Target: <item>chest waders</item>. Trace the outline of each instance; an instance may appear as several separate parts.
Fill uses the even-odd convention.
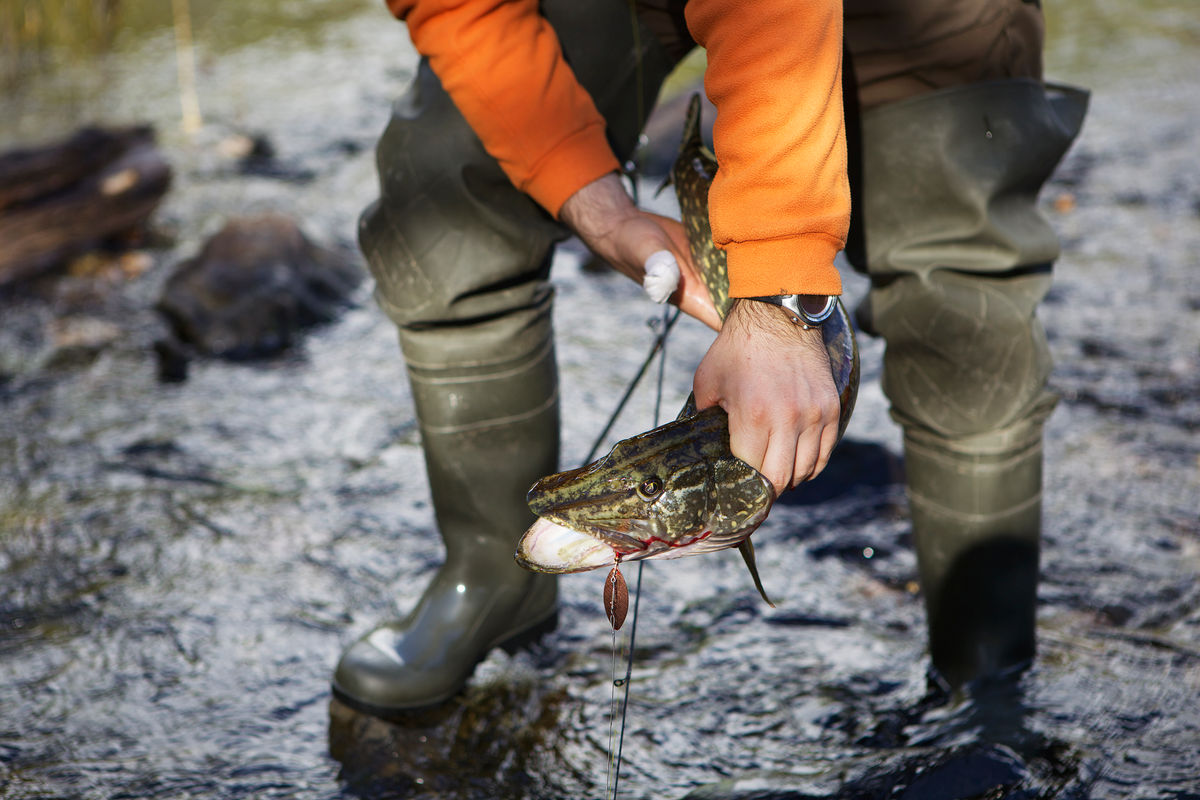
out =
[[[1025,666],[1033,658],[1042,490],[1042,427],[1057,399],[1045,388],[1051,364],[1044,332],[1034,312],[1051,284],[1051,266],[1059,251],[1056,236],[1036,208],[1037,194],[1080,129],[1088,98],[1083,90],[1044,87],[1038,80],[1013,79],[964,85],[873,108],[862,115],[862,236],[872,288],[859,316],[865,328],[886,338],[883,387],[904,430],[906,478],[933,665],[951,685]]]
[[[1040,75],[1040,12],[1034,3],[1011,0],[950,4],[940,0],[845,0],[847,41],[866,78],[845,92],[872,107],[858,118],[847,107],[848,129],[862,129],[850,142],[860,248],[847,247],[851,261],[873,279],[870,296],[859,316],[864,328],[887,338],[883,385],[904,433],[908,488],[934,667],[952,684],[1022,666],[1032,657],[1041,507],[1041,430],[1055,400],[1045,389],[1050,362],[1035,308],[1047,291],[1058,242],[1036,208],[1036,194],[1078,131],[1087,97],[1073,89],[1048,93],[1037,80],[988,80],[1015,75]],[[375,279],[379,304],[398,325],[423,438],[432,496],[448,557],[411,614],[365,634],[343,654],[332,683],[339,698],[361,709],[383,714],[430,704],[454,695],[492,647],[516,645],[555,624],[556,580],[515,567],[512,544],[530,521],[523,494],[534,479],[557,470],[557,394],[550,326],[549,253],[567,233],[513,186],[481,146],[424,63],[412,88],[398,103],[378,149],[381,200],[364,213],[359,238]],[[640,57],[632,43],[627,4],[619,1],[546,0],[541,7],[560,37],[567,60],[606,118],[615,153],[631,153],[639,129],[632,97],[644,97],[648,107],[672,64],[690,49],[677,1],[638,2],[644,29]]]
[[[556,626],[557,578],[524,571],[513,559],[518,538],[533,521],[524,496],[535,480],[558,470],[559,420],[557,379],[552,338],[549,268],[552,246],[569,232],[515,187],[483,148],[424,60],[412,87],[397,103],[377,151],[381,196],[361,217],[359,240],[376,282],[376,301],[397,325],[423,445],[433,505],[447,558],[408,615],[379,625],[349,646],[339,661],[332,681],[336,697],[357,709],[384,716],[445,701],[462,689],[476,666],[494,647],[516,648]],[[607,121],[610,140],[617,154],[631,153],[640,132],[635,97],[654,98],[671,65],[649,30],[638,31],[642,52],[636,51],[628,5],[622,0],[546,0],[541,10],[557,31],[567,60]],[[640,61],[644,86],[636,87]]]
[[[1039,0],[844,0],[846,114],[853,209],[846,256],[871,279],[871,291],[857,314],[863,328],[886,339],[882,384],[894,418],[903,426],[907,489],[934,672],[953,686],[1022,669],[1034,656],[1042,480],[1042,427],[1056,400],[1046,389],[1051,360],[1036,309],[1050,287],[1052,264],[1059,252],[1057,237],[1037,209],[1037,194],[1079,131],[1087,102],[1086,92],[1042,84],[1043,19]]]

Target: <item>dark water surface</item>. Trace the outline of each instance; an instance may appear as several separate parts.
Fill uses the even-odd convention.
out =
[[[254,365],[199,362],[185,384],[159,385],[151,346],[163,329],[150,308],[169,270],[229,216],[270,209],[296,215],[319,241],[351,243],[355,216],[375,192],[370,148],[415,61],[403,29],[370,0],[240,3],[192,2],[202,131],[182,134],[169,4],[124,4],[108,48],[89,49],[67,33],[17,63],[16,81],[0,97],[0,145],[48,140],[89,121],[153,121],[177,179],[156,220],[162,239],[146,251],[151,269],[128,281],[81,271],[0,295],[0,798],[598,797],[604,794],[612,663],[599,573],[564,578],[562,628],[529,653],[490,656],[461,700],[398,725],[377,721],[330,702],[327,679],[342,647],[387,614],[410,607],[440,560],[407,384],[392,329],[362,290],[359,306],[285,357]],[[1200,17],[1189,4],[1080,1],[1051,6],[1050,74],[1094,88],[1093,108],[1083,135],[1043,199],[1066,248],[1043,316],[1057,362],[1053,382],[1065,398],[1048,426],[1040,657],[1021,681],[950,698],[928,687],[895,427],[878,388],[880,344],[864,340],[864,388],[847,439],[825,477],[783,503],[756,536],[761,574],[779,609],[762,605],[735,553],[646,565],[620,792],[625,797],[1165,798],[1200,798],[1200,205]],[[653,310],[626,281],[583,272],[577,252],[563,252],[556,264],[567,464],[580,460],[648,345]],[[673,335],[665,382],[668,407],[681,403],[710,334],[684,321]],[[237,135],[266,135],[285,169],[273,175],[240,174],[222,146]],[[641,391],[613,435],[627,436],[651,425],[653,396]],[[863,281],[847,273],[850,294],[862,295]]]

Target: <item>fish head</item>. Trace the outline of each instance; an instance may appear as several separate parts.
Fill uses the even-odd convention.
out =
[[[584,467],[545,477],[532,487],[526,500],[539,519],[522,537],[515,557],[527,569],[556,573],[585,571],[628,560],[683,557],[739,545],[765,518],[775,497],[768,479],[729,452],[726,412],[715,407],[619,442],[608,455]]]

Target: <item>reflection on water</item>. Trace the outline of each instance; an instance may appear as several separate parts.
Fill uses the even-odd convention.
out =
[[[110,51],[115,32],[120,24],[117,0],[98,2],[91,0],[25,0],[25,2],[10,2],[0,5],[0,85],[8,89],[39,71],[56,68],[55,58],[77,61],[92,58]]]
[[[261,79],[267,88],[283,76],[261,74],[275,52],[286,58],[311,49],[316,53],[328,46],[329,26],[366,13],[383,25],[384,36],[390,24],[380,2],[373,0],[268,0],[246,3],[223,0],[6,0],[0,6],[0,147],[15,141],[36,141],[62,135],[85,121],[139,120],[155,122],[168,131],[177,124],[180,110],[173,8],[188,17],[203,111],[242,110]],[[246,60],[233,70],[224,60]],[[403,29],[396,22],[392,35],[403,38]],[[303,80],[303,69],[290,81]]]
[[[198,82],[205,117],[211,106],[221,115],[244,109],[256,93],[254,85],[263,76],[261,59],[272,51],[292,55],[306,48],[322,48],[330,25],[364,13],[376,21],[379,35],[404,38],[399,26],[388,23],[380,0],[266,0],[248,3],[221,0],[11,0],[0,4],[0,82],[5,96],[0,99],[0,145],[61,135],[82,121],[114,118],[147,120],[168,128],[178,122],[180,108],[175,63],[174,9],[188,15],[200,72]],[[1047,75],[1086,84],[1090,77],[1179,79],[1174,60],[1200,49],[1200,17],[1190,5],[1167,0],[1130,3],[1123,0],[1062,0],[1046,4],[1048,37]],[[223,69],[221,62],[247,47],[259,50],[240,70]]]
[[[1057,79],[1083,82],[1095,89],[1101,87],[1090,79],[1101,77],[1179,79],[1178,60],[1192,58],[1200,47],[1200,15],[1193,4],[1176,0],[1143,0],[1134,4],[1123,0],[1049,0],[1044,3],[1048,40],[1046,74]]]
[[[489,686],[474,686],[462,696],[439,707],[388,721],[362,714],[333,699],[329,706],[329,753],[340,765],[339,776],[351,793],[366,798],[487,798],[494,800],[557,796],[546,777],[555,773],[553,764],[545,763],[559,724],[559,707],[566,693],[516,679]]]
[[[136,48],[143,40],[160,34],[174,25],[177,13],[188,20],[196,44],[217,53],[233,50],[285,32],[287,36],[309,37],[323,25],[368,8],[364,0],[263,0],[249,4],[224,0],[25,0],[0,5],[0,39],[14,79],[26,78],[38,70],[45,71],[110,53],[118,55]]]

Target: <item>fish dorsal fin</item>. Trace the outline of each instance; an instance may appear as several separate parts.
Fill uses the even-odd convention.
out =
[[[694,393],[690,393],[688,398],[676,419],[679,420],[696,415],[698,411],[695,399]]]
[[[701,141],[701,98],[699,92],[694,92],[689,100],[684,122],[681,143],[681,148],[686,147],[691,141]]]
[[[663,180],[661,184],[657,188],[654,193],[654,197],[657,198],[664,190],[673,185],[673,176],[668,172],[667,176]]]
[[[750,538],[746,538],[737,546],[751,574],[755,586],[766,603],[773,608],[776,607],[766,593],[757,570],[754,547]]]

